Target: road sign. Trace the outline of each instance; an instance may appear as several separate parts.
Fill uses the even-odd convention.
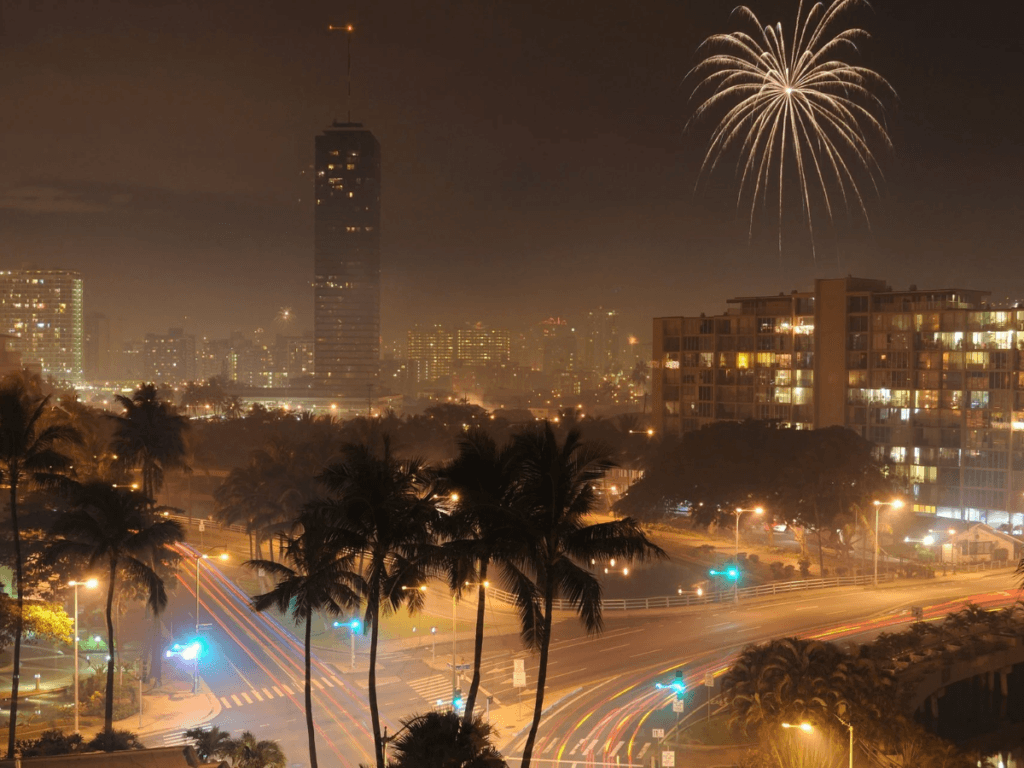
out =
[[[205,525],[203,520],[200,520],[198,524],[198,528],[199,532],[204,532],[205,530]]]
[[[675,761],[675,755],[674,751],[662,751],[662,756],[661,763],[664,768],[674,768],[676,764]]]
[[[526,687],[525,659],[519,658],[514,660],[513,686],[517,688]]]
[[[466,671],[472,669],[472,664],[468,663],[463,664],[456,664],[453,668],[457,671]],[[452,664],[450,662],[446,664],[451,670]]]
[[[662,728],[652,728],[652,738],[657,739],[665,739],[665,730]]]
[[[713,688],[715,684],[714,677],[713,673],[710,672],[705,674],[704,685],[709,688]]]
[[[685,700],[677,700],[673,702],[673,712],[680,713],[684,712]]]

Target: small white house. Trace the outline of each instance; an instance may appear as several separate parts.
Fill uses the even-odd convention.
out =
[[[1010,563],[1019,561],[1024,551],[1024,542],[1016,538],[981,523],[977,523],[951,534],[949,544],[943,547],[943,560],[948,563],[957,564],[967,564],[989,562],[995,559],[1007,559]]]

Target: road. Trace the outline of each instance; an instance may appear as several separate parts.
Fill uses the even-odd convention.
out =
[[[675,668],[683,667],[688,690],[686,708],[702,705],[707,697],[702,685],[706,671],[720,675],[743,646],[781,636],[811,635],[833,640],[869,638],[880,631],[907,624],[909,605],[925,606],[927,618],[943,616],[969,597],[985,605],[1003,605],[1016,599],[1010,572],[938,582],[912,582],[912,588],[821,590],[764,601],[606,615],[604,633],[588,639],[575,619],[556,624],[549,667],[547,703],[566,697],[542,722],[533,760],[538,766],[643,765],[657,745],[651,729],[672,726],[671,693],[655,688],[655,682],[669,682]],[[214,723],[231,733],[246,730],[280,743],[294,768],[309,764],[303,705],[302,646],[291,629],[248,608],[247,598],[219,568],[203,566],[201,592],[203,636],[208,645],[199,673],[223,706]],[[349,668],[348,631],[339,639],[316,637],[314,644],[340,648],[315,653],[313,706],[318,732],[318,754],[322,766],[355,766],[372,761],[366,680],[367,639],[357,635],[357,667]],[[451,694],[450,673],[432,663],[430,643],[385,651],[378,661],[378,693],[383,722],[393,734],[404,716],[425,710]],[[524,652],[515,633],[486,638],[482,685],[514,720],[518,693],[511,685],[513,658],[525,657],[529,686],[536,681],[536,657]],[[194,576],[185,576],[173,609],[177,626],[194,623]],[[524,739],[507,730],[499,737],[511,765],[517,765]],[[528,686],[522,700],[522,726],[532,712],[533,689]],[[463,626],[459,654],[471,654],[468,624]],[[450,641],[438,642],[438,662],[451,653]],[[167,733],[163,743],[177,743],[181,733]]]

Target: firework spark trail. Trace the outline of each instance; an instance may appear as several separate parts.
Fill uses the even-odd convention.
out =
[[[742,5],[733,13],[759,30],[756,36],[742,31],[710,36],[698,49],[709,53],[686,75],[699,78],[693,95],[712,90],[697,108],[687,127],[718,107],[728,107],[714,130],[698,177],[712,173],[731,147],[739,146],[737,207],[750,197],[749,235],[752,239],[755,212],[759,202],[767,207],[771,188],[777,188],[779,212],[779,249],[781,254],[784,191],[788,167],[792,167],[814,250],[814,228],[811,214],[812,202],[819,193],[831,224],[835,201],[828,188],[834,183],[847,210],[853,198],[870,226],[867,210],[853,171],[864,169],[877,195],[881,169],[870,147],[867,133],[874,133],[888,149],[892,144],[879,116],[885,108],[875,89],[896,96],[888,82],[875,71],[841,61],[842,52],[857,51],[857,40],[869,37],[862,28],[846,28],[833,35],[830,31],[839,16],[855,5],[868,5],[866,0],[835,0],[828,6],[815,2],[804,15],[804,0],[799,2],[793,36],[788,44],[781,23],[763,27],[753,11]]]

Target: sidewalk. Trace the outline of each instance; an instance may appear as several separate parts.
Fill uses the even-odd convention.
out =
[[[200,691],[193,695],[191,680],[167,680],[160,688],[152,687],[143,691],[141,723],[138,713],[114,723],[114,728],[135,732],[145,744],[145,737],[197,727],[209,722],[220,714],[221,706],[217,697],[200,677]]]

